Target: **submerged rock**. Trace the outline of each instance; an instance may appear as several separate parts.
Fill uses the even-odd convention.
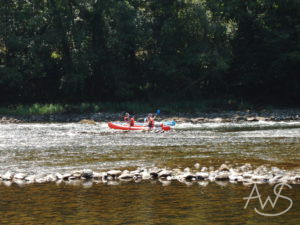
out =
[[[197,182],[199,186],[206,187],[209,183],[209,181],[201,181]]]

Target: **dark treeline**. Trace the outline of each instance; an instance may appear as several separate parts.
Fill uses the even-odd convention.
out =
[[[223,98],[262,103],[283,103],[292,105],[299,103],[300,89],[300,0],[294,0],[0,0],[0,103],[60,102],[141,101],[176,101]]]

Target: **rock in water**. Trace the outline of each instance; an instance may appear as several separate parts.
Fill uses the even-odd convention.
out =
[[[172,171],[167,170],[163,170],[159,172],[158,175],[159,178],[166,178],[167,176],[171,176],[172,175]]]
[[[220,173],[215,176],[215,180],[219,181],[228,180],[229,180],[229,175],[231,175],[227,172],[222,172]]]
[[[30,175],[26,177],[25,176],[25,180],[31,183],[33,183],[35,181],[36,177],[35,175]]]
[[[190,168],[188,167],[187,166],[184,170],[185,174],[186,173],[190,172]]]
[[[147,180],[151,178],[151,176],[149,172],[148,171],[144,171],[141,175],[143,180]]]
[[[57,180],[57,177],[54,175],[50,174],[45,177],[45,178],[47,182],[53,182]]]
[[[2,177],[3,180],[11,180],[13,177],[14,175],[15,174],[9,171],[7,171]]]
[[[94,172],[93,175],[93,179],[99,180],[105,176],[103,175],[105,174],[101,173]]]
[[[108,176],[117,177],[121,175],[122,173],[122,171],[120,170],[111,170],[107,172]]]
[[[201,170],[201,172],[205,172],[209,170],[208,169],[207,167],[202,167]],[[211,170],[209,171],[212,171],[214,170],[214,168]]]
[[[73,179],[80,179],[80,177],[81,177],[83,173],[80,171],[74,171],[71,176],[70,178]]]
[[[195,175],[198,180],[203,180],[208,178],[209,176],[210,175],[206,172],[197,172],[196,175]]]
[[[230,169],[229,168],[226,164],[222,164],[218,170],[222,172],[227,171],[227,173]]]
[[[63,179],[63,175],[59,173],[56,173],[55,175],[58,180],[59,180]]]
[[[62,175],[62,179],[64,180],[68,180],[71,175],[70,173],[65,173],[67,174]]]
[[[24,179],[26,176],[26,174],[22,173],[18,173],[14,175],[14,179]]]
[[[184,178],[187,180],[195,180],[196,178],[196,176],[189,172],[188,173],[184,173],[183,175],[183,179]]]
[[[134,176],[133,174],[127,173],[122,173],[119,177],[119,179],[124,180],[132,179]]]
[[[198,163],[194,164],[194,167],[197,169],[201,168],[200,167],[200,165],[201,164]]]
[[[81,177],[86,178],[84,179],[89,179],[93,177],[93,171],[89,169],[84,169],[82,172]]]

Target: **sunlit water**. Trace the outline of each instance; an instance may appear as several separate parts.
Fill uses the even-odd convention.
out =
[[[275,166],[282,169],[300,170],[300,122],[256,122],[254,123],[227,123],[179,124],[170,132],[161,133],[127,132],[110,130],[104,122],[96,125],[70,124],[18,124],[0,125],[0,175],[9,170],[14,172],[41,173],[69,172],[79,169],[90,169],[97,171],[154,166],[176,168],[192,167],[197,162],[204,166],[219,166],[224,163],[235,165],[245,164]],[[292,189],[285,189],[285,195],[293,199],[294,204],[290,211],[280,217],[270,218],[260,216],[253,211],[254,207],[260,207],[258,201],[251,203],[248,209],[244,209],[245,201],[243,197],[249,196],[252,187],[224,182],[210,183],[206,182],[184,183],[174,182],[162,184],[158,181],[138,183],[130,182],[114,186],[113,182],[108,184],[78,183],[73,185],[62,183],[29,184],[24,186],[2,182],[0,186],[0,224],[217,224],[300,224],[299,185],[292,185]],[[264,201],[269,194],[274,200],[273,185],[259,185]],[[282,198],[274,210],[282,211],[289,203]]]
[[[254,164],[268,164],[284,168],[295,168],[300,166],[300,122],[260,122],[258,123],[226,123],[222,124],[210,123],[194,125],[190,124],[179,124],[170,132],[161,133],[127,132],[109,129],[105,123],[94,125],[85,125],[72,123],[68,124],[20,124],[0,125],[0,173],[5,173],[8,169],[17,172],[38,173],[61,172],[87,168],[97,170],[115,169],[148,166],[167,166],[173,168],[191,166],[198,162],[203,166],[218,166],[226,161],[233,164],[246,162]]]

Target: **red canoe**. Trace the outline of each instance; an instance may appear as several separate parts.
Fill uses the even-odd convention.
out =
[[[146,126],[134,125],[136,126],[130,126],[126,124],[126,125],[124,124],[109,122],[108,125],[111,129],[128,130],[148,130],[148,127]],[[165,131],[169,131],[170,130],[170,126],[166,126],[164,125],[160,127]]]

